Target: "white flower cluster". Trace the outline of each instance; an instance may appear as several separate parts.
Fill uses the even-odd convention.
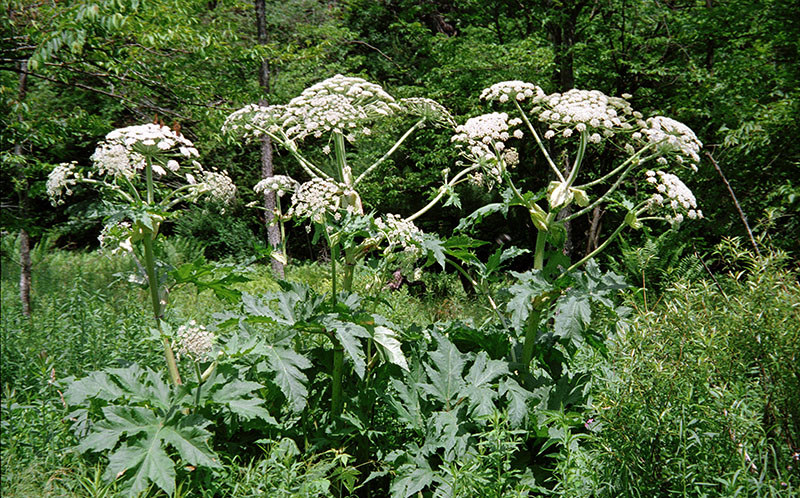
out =
[[[98,171],[102,174],[108,174],[118,177],[122,176],[130,179],[134,177],[137,171],[145,168],[147,158],[151,158],[154,172],[160,175],[166,174],[165,167],[174,173],[179,172],[180,164],[174,158],[180,158],[191,159],[199,155],[191,141],[167,127],[150,123],[117,129],[107,134],[104,141],[100,143],[91,158]],[[196,161],[192,161],[193,166],[197,167]]]
[[[281,198],[285,193],[294,191],[299,186],[299,182],[286,175],[274,175],[274,176],[261,180],[254,186],[254,192],[262,194],[267,191],[274,191]]]
[[[341,202],[343,192],[342,188],[334,183],[319,178],[315,178],[300,185],[292,196],[292,205],[287,214],[288,217],[296,217],[302,219],[308,218],[317,223],[322,223],[325,219],[326,213],[332,213],[335,217],[340,215],[338,212]]]
[[[250,104],[236,111],[227,117],[222,127],[223,132],[240,134],[247,138],[257,138],[263,136],[266,131],[276,133],[282,128],[285,117],[286,107],[279,105],[263,106],[256,104]]]
[[[326,132],[335,131],[346,135],[350,141],[355,138],[355,133],[369,134],[369,129],[362,126],[375,118],[390,115],[401,109],[394,98],[377,85],[360,78],[336,75],[306,89],[286,106],[282,124],[285,134],[289,137],[301,139],[309,135],[320,137]]]
[[[670,208],[673,214],[667,216],[667,220],[674,225],[679,225],[684,219],[684,212],[689,219],[699,219],[703,218],[702,210],[697,209],[696,198],[688,187],[674,174],[651,170],[646,172],[646,176],[647,182],[655,186],[657,192],[649,199],[649,206],[654,209],[658,207]]]
[[[388,244],[387,253],[392,251],[396,247],[402,247],[404,251],[412,255],[418,255],[420,251],[420,247],[423,241],[423,233],[414,223],[394,214],[387,214],[384,220],[379,217],[375,219],[375,225],[385,238]]]
[[[133,252],[132,239],[132,231],[130,222],[119,222],[113,224],[105,225],[98,237],[101,251],[108,251],[112,254],[125,253]]]
[[[195,320],[191,320],[187,325],[181,325],[176,332],[178,347],[176,353],[179,359],[183,355],[189,356],[196,361],[204,359],[210,352],[212,348],[214,340],[214,334],[209,331],[202,325],[197,324]]]
[[[584,90],[572,89],[562,94],[560,93],[538,96],[533,99],[536,104],[532,112],[538,115],[539,120],[549,124],[549,129],[544,135],[548,140],[559,134],[564,137],[570,137],[573,133],[588,130],[592,132],[589,136],[589,142],[599,143],[603,136],[610,137],[620,130],[629,130],[634,127],[629,121],[629,115],[641,120],[642,115],[634,111],[631,106],[624,98],[610,97],[597,90]]]
[[[497,161],[498,157],[506,147],[505,143],[512,135],[517,138],[523,138],[522,130],[511,130],[522,122],[519,118],[509,119],[508,114],[495,112],[474,117],[469,119],[462,125],[456,126],[456,133],[450,140],[456,143],[457,148],[467,148],[464,152],[467,157],[476,162],[487,161]]]
[[[81,178],[80,172],[76,171],[76,161],[66,163],[61,163],[52,170],[48,176],[46,184],[46,191],[52,202],[57,205],[64,202],[60,199],[62,195],[71,195],[72,191],[70,187],[76,184]]]
[[[488,88],[484,89],[479,97],[484,100],[496,100],[502,103],[512,100],[521,101],[535,97],[543,97],[545,94],[543,90],[536,85],[521,81],[516,80],[512,81],[506,81],[497,83]]]
[[[215,200],[225,204],[230,204],[234,199],[236,195],[236,187],[226,172],[206,171],[202,171],[203,178],[201,183],[197,184],[197,189],[199,193],[207,193]]]
[[[663,152],[676,154],[676,159],[680,164],[687,160],[691,169],[697,171],[696,163],[700,161],[699,152],[703,145],[693,131],[687,126],[673,119],[661,116],[657,116],[646,120],[646,125],[641,131],[649,143],[658,144]]]
[[[455,127],[456,123],[449,111],[442,105],[432,99],[424,98],[404,98],[400,100],[400,104],[407,113],[413,115],[423,117],[428,121],[446,126]]]

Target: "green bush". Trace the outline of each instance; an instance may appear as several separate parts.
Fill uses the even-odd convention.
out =
[[[800,439],[800,366],[800,290],[796,273],[785,270],[782,254],[771,253],[763,258],[744,257],[739,253],[739,270],[720,280],[677,284],[666,292],[663,302],[654,310],[640,310],[629,329],[618,336],[612,348],[613,363],[595,398],[596,420],[592,425],[596,467],[602,496],[794,496],[800,485],[797,456]]]

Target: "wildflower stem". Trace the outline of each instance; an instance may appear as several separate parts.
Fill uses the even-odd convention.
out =
[[[518,102],[514,98],[514,103],[522,118],[531,132],[544,156],[551,168],[556,174],[560,181],[565,181],[564,177],[551,158],[547,150],[536,131],[530,122],[526,114],[522,109]]]
[[[408,221],[412,221],[426,213],[428,211],[439,202],[448,189],[444,187],[451,187],[458,183],[458,181],[466,175],[475,170],[481,167],[478,165],[473,165],[461,171],[457,174],[448,182],[444,186],[439,189],[439,192],[435,198],[431,200],[428,204],[406,219]]]
[[[155,229],[146,231],[142,240],[145,251],[145,264],[148,281],[156,325],[163,342],[165,357],[170,377],[174,385],[179,385],[182,383],[175,358],[167,337],[164,336],[160,321],[161,319],[161,304],[159,296],[159,284],[155,270],[155,260],[153,248],[153,241],[157,233]],[[154,195],[152,165],[151,160],[148,156],[146,164],[147,200],[147,205],[152,205],[154,201]]]
[[[572,220],[588,212],[601,203],[612,193],[616,190],[634,167],[641,163],[630,162],[637,155],[634,155],[623,163],[620,167],[617,168],[611,173],[618,172],[622,167],[627,165],[627,167],[618,178],[608,191],[596,200],[587,206],[569,216],[565,217],[562,221],[567,222]],[[597,180],[588,184],[577,187],[582,189],[597,183]],[[642,163],[656,156],[652,155],[645,158]]]
[[[593,251],[577,262],[571,266],[563,273],[557,278],[560,278],[574,270],[604,250],[621,232],[626,225],[623,221],[617,228],[606,240]]]
[[[145,251],[145,270],[146,270],[156,325],[163,342],[165,357],[170,377],[174,385],[179,385],[182,383],[175,358],[168,339],[164,336],[160,321],[161,319],[161,306],[158,289],[158,283],[155,271],[153,243],[154,232],[145,233],[142,240]]]
[[[427,120],[423,117],[411,127],[407,131],[384,155],[371,165],[355,179],[354,184],[355,186],[359,183],[379,165],[395,152],[398,147],[419,127]]]
[[[538,327],[541,314],[541,310],[535,308],[528,317],[525,326],[525,335],[521,361],[523,373],[528,373],[533,354]]]

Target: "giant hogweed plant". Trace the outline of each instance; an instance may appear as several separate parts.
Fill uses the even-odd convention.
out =
[[[377,253],[383,269],[391,264],[412,267],[417,260],[429,256],[443,265],[446,246],[436,238],[419,230],[413,222],[446,196],[478,166],[469,166],[451,178],[444,174],[444,182],[433,199],[423,208],[407,218],[392,214],[380,215],[365,212],[358,189],[360,184],[398,149],[416,130],[428,125],[452,127],[456,124],[448,111],[435,101],[423,98],[395,99],[380,86],[355,77],[337,75],[308,88],[285,105],[258,106],[250,104],[230,115],[223,126],[228,133],[248,139],[267,137],[293,157],[308,177],[303,183],[283,175],[264,179],[255,186],[257,193],[269,189],[277,193],[278,203],[274,215],[280,223],[290,220],[308,223],[308,229],[328,244],[331,257],[331,288],[328,304],[320,303],[313,322],[297,326],[296,322],[271,317],[273,321],[298,331],[317,332],[330,342],[333,352],[330,392],[331,398],[330,413],[335,416],[342,413],[344,402],[342,391],[345,355],[351,361],[355,374],[363,380],[373,365],[382,358],[403,368],[408,368],[400,346],[398,328],[390,325],[381,317],[353,307],[360,299],[352,294],[354,268],[369,255]],[[381,120],[413,117],[412,125],[376,160],[364,165],[358,155],[360,145],[371,137],[374,124]],[[287,287],[284,294],[269,296],[273,302],[294,298],[299,289]],[[268,304],[258,307],[248,306],[246,301],[244,307],[256,316],[272,316],[267,312]],[[291,203],[284,214],[280,198],[291,191]]]
[[[484,206],[463,220],[459,228],[463,229],[494,212],[506,212],[513,207],[526,209],[536,234],[533,269],[514,275],[518,281],[508,289],[510,298],[506,304],[509,325],[520,334],[522,349],[517,359],[523,371],[527,371],[535,355],[546,355],[552,364],[553,336],[541,326],[553,319],[555,337],[566,346],[576,346],[577,332],[587,328],[591,319],[591,301],[607,306],[610,302],[596,294],[597,289],[625,286],[613,273],[601,276],[596,265],[590,265],[583,271],[578,270],[607,248],[626,227],[640,229],[644,223],[663,223],[675,229],[687,219],[701,219],[702,214],[690,189],[669,168],[696,171],[701,143],[689,127],[670,118],[659,116],[646,118],[628,103],[629,95],[610,97],[598,91],[575,90],[548,95],[536,84],[506,80],[482,91],[481,99],[509,107],[510,112],[494,112],[471,118],[457,128],[452,140],[467,164],[480,166],[472,175],[473,182],[502,189],[502,201]],[[605,205],[626,214],[619,224],[593,251],[574,263],[565,260],[561,252],[565,239],[565,224]],[[548,170],[541,173],[552,178],[547,188],[537,192],[523,190],[513,168],[522,160],[510,141],[526,137],[531,136]],[[590,160],[593,146],[616,151],[621,158],[609,172],[593,179],[582,179],[593,173]],[[548,141],[555,143],[574,159],[570,162],[554,159]],[[478,264],[479,285],[486,277],[486,265]],[[632,184],[645,185],[638,189],[624,188]]]
[[[503,201],[483,206],[462,221],[458,228],[463,231],[492,213],[522,208],[528,212],[536,237],[532,270],[513,273],[510,285],[501,271],[505,262],[521,253],[520,249],[498,249],[485,263],[466,251],[446,251],[446,260],[466,276],[485,297],[496,318],[476,329],[463,325],[434,336],[435,350],[424,351],[403,382],[394,381],[394,404],[404,424],[418,433],[418,440],[404,450],[394,452],[384,461],[395,475],[391,490],[394,496],[407,497],[429,488],[435,496],[449,496],[460,484],[454,470],[480,453],[479,425],[494,411],[502,410],[514,428],[526,423],[535,429],[541,453],[557,448],[569,456],[581,434],[566,441],[564,435],[581,432],[583,420],[579,411],[588,375],[576,370],[571,358],[586,345],[605,352],[606,328],[628,312],[614,304],[614,295],[627,284],[616,274],[601,272],[594,260],[627,227],[638,229],[645,223],[663,223],[674,229],[686,220],[703,218],[694,195],[669,167],[696,170],[701,143],[688,127],[663,115],[647,118],[632,109],[626,98],[609,97],[597,91],[574,90],[549,95],[533,84],[509,80],[483,90],[482,99],[511,107],[511,113],[493,112],[472,118],[457,127],[452,138],[474,183],[500,188]],[[598,206],[611,206],[625,215],[616,228],[588,255],[572,263],[561,253],[565,240],[565,223],[588,213]],[[515,173],[517,164],[525,160],[511,142],[531,136],[552,180],[542,191],[526,191]],[[591,172],[592,147],[618,150],[621,159],[608,173],[583,180]],[[569,487],[569,459],[557,458],[553,480],[566,479],[561,485]],[[529,476],[518,481],[522,488],[549,494],[554,488],[537,483]],[[558,141],[559,148],[574,157],[570,163],[554,159],[548,141]],[[479,352],[462,353],[454,343]],[[638,181],[646,189],[625,188]],[[498,333],[505,334],[505,341],[496,340]]]
[[[209,196],[223,205],[234,199],[236,188],[226,173],[204,169],[196,159],[199,153],[188,139],[168,128],[153,123],[114,130],[100,143],[92,156],[93,167],[83,168],[72,162],[58,165],[48,177],[47,190],[55,203],[60,203],[79,186],[100,189],[109,214],[107,224],[100,236],[101,247],[112,252],[124,252],[134,257],[144,274],[142,281],[148,289],[153,313],[153,335],[162,343],[169,383],[156,371],[136,365],[93,372],[83,379],[66,380],[65,401],[74,409],[70,415],[80,441],[76,449],[82,452],[109,452],[105,476],[108,480],[121,479],[129,495],[136,495],[155,486],[170,494],[175,492],[178,461],[193,468],[220,469],[220,459],[207,443],[212,433],[206,428],[216,419],[231,416],[242,423],[257,419],[274,421],[254,392],[264,386],[240,378],[237,371],[228,365],[219,365],[212,354],[214,334],[193,320],[174,329],[163,318],[168,299],[165,283],[170,275],[177,284],[193,282],[201,288],[210,288],[223,297],[239,297],[228,285],[239,278],[231,273],[216,279],[208,266],[199,263],[187,264],[166,275],[156,258],[154,248],[161,225],[183,204]],[[180,378],[179,363],[182,358],[190,373],[186,379]]]

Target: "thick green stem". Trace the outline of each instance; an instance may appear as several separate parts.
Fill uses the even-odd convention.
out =
[[[153,248],[153,240],[156,235],[156,231],[152,230],[145,233],[142,241],[144,246],[145,254],[145,269],[148,277],[148,281],[156,325],[163,342],[165,358],[172,383],[176,385],[181,385],[181,380],[174,354],[169,343],[168,338],[164,336],[161,324],[161,304],[159,296],[158,282],[155,270],[155,260]],[[149,157],[146,164],[147,196],[147,201],[148,205],[152,205],[154,201],[154,193],[152,167]]]
[[[336,416],[341,415],[343,408],[342,385],[343,369],[344,351],[339,341],[333,338],[334,347],[333,354],[332,388],[331,391],[331,415],[335,417]]]
[[[345,184],[345,185],[352,186],[352,178],[347,165],[346,157],[345,140],[341,132],[334,132],[333,134],[337,168],[339,176],[338,180]]]
[[[331,416],[337,416],[341,414],[343,406],[342,389],[343,369],[344,351],[342,346],[335,336],[331,334],[330,338],[333,344],[333,368],[331,374]],[[335,309],[337,302],[337,277],[336,262],[340,254],[340,249],[338,243],[332,244],[329,236],[328,238],[329,243],[331,250],[331,267],[332,295],[331,299],[332,309]]]
[[[161,306],[158,289],[158,283],[155,272],[153,245],[151,236],[155,234],[145,233],[143,241],[145,252],[145,269],[148,277],[148,281],[156,325],[163,342],[165,358],[172,383],[179,386],[182,382],[178,370],[176,360],[170,345],[168,338],[163,335],[163,331],[161,325]]]
[[[544,265],[544,256],[547,234],[544,230],[539,230],[537,233],[535,249],[534,258],[534,269],[539,270],[543,269]]]
[[[541,310],[532,310],[526,322],[526,329],[521,361],[523,371],[527,373],[530,367],[530,363],[532,359],[537,334],[538,330],[538,326],[541,314]]]

